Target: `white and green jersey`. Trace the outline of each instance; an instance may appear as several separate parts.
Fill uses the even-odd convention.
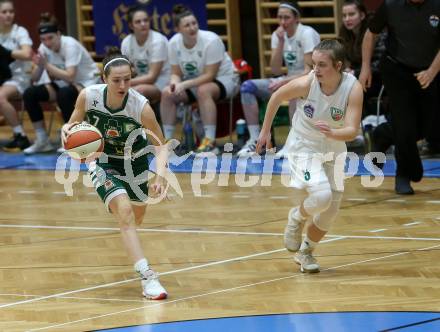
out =
[[[288,76],[297,75],[304,71],[304,54],[311,53],[316,45],[320,43],[320,36],[312,27],[299,23],[293,36],[288,37],[286,32],[284,35],[283,59],[288,71]],[[271,48],[274,49],[279,45],[279,39],[274,31],[271,38]]]
[[[309,74],[312,78],[310,89],[307,97],[297,99],[297,104],[296,111],[292,119],[292,130],[298,134],[303,135],[310,139],[316,138],[320,139],[325,136],[314,125],[318,120],[325,121],[330,127],[335,129],[343,127],[345,122],[345,115],[349,96],[357,78],[351,74],[343,72],[340,84],[335,92],[331,95],[326,95],[322,92],[319,81],[316,78],[313,70]]]
[[[224,77],[232,79],[236,72],[235,67],[230,57],[226,51],[223,43],[219,36],[211,31],[199,30],[197,37],[197,42],[195,46],[189,49],[184,45],[181,33],[176,34],[169,40],[169,57],[171,65],[179,65],[180,68],[183,74],[183,80],[193,79],[203,74],[205,66],[220,63],[219,69],[215,78]]]
[[[170,66],[168,60],[168,41],[166,37],[157,31],[150,30],[147,40],[141,45],[139,45],[134,34],[130,34],[123,39],[121,46],[121,53],[127,56],[134,65],[138,75],[146,75],[149,71],[152,63],[163,62],[163,65],[160,73],[155,83],[154,83],[161,91],[169,83],[170,77]]]
[[[145,133],[142,128],[141,114],[144,107],[148,100],[142,95],[133,89],[129,89],[121,108],[113,110],[106,105],[107,95],[107,84],[97,84],[85,88],[86,104],[85,103],[86,115],[86,121],[98,128],[102,134],[105,142],[104,151],[110,158],[124,159],[124,156],[130,158],[147,146],[147,141]]]
[[[60,43],[60,49],[56,52],[48,48],[42,43],[39,46],[38,51],[46,56],[47,62],[60,69],[65,70],[70,67],[76,67],[76,73],[72,83],[59,79],[55,79],[54,82],[60,87],[64,87],[70,84],[79,84],[85,87],[89,86],[98,82],[100,73],[99,69],[89,53],[82,44],[72,37],[62,35]],[[44,74],[47,81],[47,72]],[[47,83],[46,81],[42,81],[42,83]]]

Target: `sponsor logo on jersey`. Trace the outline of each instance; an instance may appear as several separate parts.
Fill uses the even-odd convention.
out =
[[[106,137],[111,137],[116,138],[114,137],[119,137],[121,136],[117,128],[108,128],[106,131]]]
[[[436,29],[439,24],[440,19],[439,18],[437,15],[431,15],[429,18],[430,25]]]
[[[104,129],[106,138],[116,138],[121,137],[121,134],[123,129],[121,125],[118,121],[119,120],[109,118],[104,126]]]
[[[345,114],[345,110],[342,110],[334,107],[330,107],[331,116],[334,121],[339,121],[343,119]]]
[[[197,64],[196,62],[187,62],[183,63],[183,69],[186,74],[186,76],[193,77],[198,75],[198,71]]]
[[[310,104],[306,104],[303,109],[304,109],[304,113],[307,117],[312,118],[313,118],[314,111],[314,107]]]
[[[288,51],[287,50],[284,54],[284,58],[288,66],[291,66],[296,63],[297,59],[297,57],[296,52]]]
[[[137,70],[139,74],[144,74],[148,72],[149,67],[147,62],[139,60],[137,60],[136,65]]]
[[[105,190],[108,190],[112,188],[113,186],[114,188],[114,184],[111,180],[107,179],[104,183]]]
[[[124,123],[124,132],[130,132],[134,130],[135,128],[136,130],[136,125],[131,123]]]

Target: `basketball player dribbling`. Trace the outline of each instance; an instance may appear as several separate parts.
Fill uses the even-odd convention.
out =
[[[147,260],[144,255],[136,229],[142,222],[145,214],[148,189],[148,178],[147,174],[148,164],[146,151],[147,141],[144,129],[146,129],[150,139],[155,146],[157,152],[156,159],[156,177],[150,186],[153,196],[165,195],[165,184],[164,177],[167,165],[167,149],[164,143],[163,134],[147,99],[136,91],[130,88],[130,82],[132,75],[130,61],[124,55],[117,54],[106,57],[103,62],[103,77],[105,84],[92,85],[82,90],[79,95],[71,118],[62,128],[61,136],[64,144],[71,128],[76,124],[85,120],[99,129],[103,135],[105,143],[104,147],[105,161],[101,158],[95,163],[90,163],[89,172],[96,190],[109,211],[114,215],[119,224],[123,244],[133,264],[135,270],[140,276],[144,296],[149,299],[159,300],[167,298],[167,293],[158,280],[158,275],[151,269]]]

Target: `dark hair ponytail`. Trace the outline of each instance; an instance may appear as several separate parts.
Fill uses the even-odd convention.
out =
[[[45,12],[40,14],[40,22],[38,28],[39,34],[52,33],[56,33],[60,31],[58,26],[58,22],[56,18],[51,14],[49,12]]]
[[[123,65],[127,65],[129,66],[131,71],[132,71],[132,65],[130,61],[127,56],[121,54],[121,53],[118,47],[114,46],[111,46],[106,48],[106,55],[102,62],[103,68],[103,72],[104,76],[108,76],[112,67],[122,66]]]
[[[172,9],[173,19],[173,23],[176,28],[179,26],[181,19],[187,16],[195,16],[193,12],[188,8],[182,4],[175,4]]]

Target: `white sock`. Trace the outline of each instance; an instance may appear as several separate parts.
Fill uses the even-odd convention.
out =
[[[141,274],[141,276],[145,276],[146,272],[150,269],[148,262],[146,258],[142,258],[144,259],[141,259],[134,264],[134,268],[137,273]]]
[[[13,133],[15,134],[19,134],[23,136],[26,136],[24,132],[23,127],[20,125],[16,126],[12,128],[13,129]]]
[[[248,125],[249,135],[250,133],[250,139],[254,140],[255,142],[258,138],[260,133],[260,126],[258,125]]]
[[[42,142],[47,140],[48,138],[48,136],[46,130],[43,128],[35,128],[36,137],[38,141],[42,141]]]
[[[216,137],[216,125],[204,125],[205,137],[209,138],[210,140],[214,141]]]
[[[164,134],[166,140],[172,139],[174,136],[175,129],[175,125],[167,125],[163,124],[163,128]]]
[[[310,239],[307,234],[306,235],[300,247],[300,251],[307,250],[313,251],[316,246],[317,246],[318,242],[315,242]]]

